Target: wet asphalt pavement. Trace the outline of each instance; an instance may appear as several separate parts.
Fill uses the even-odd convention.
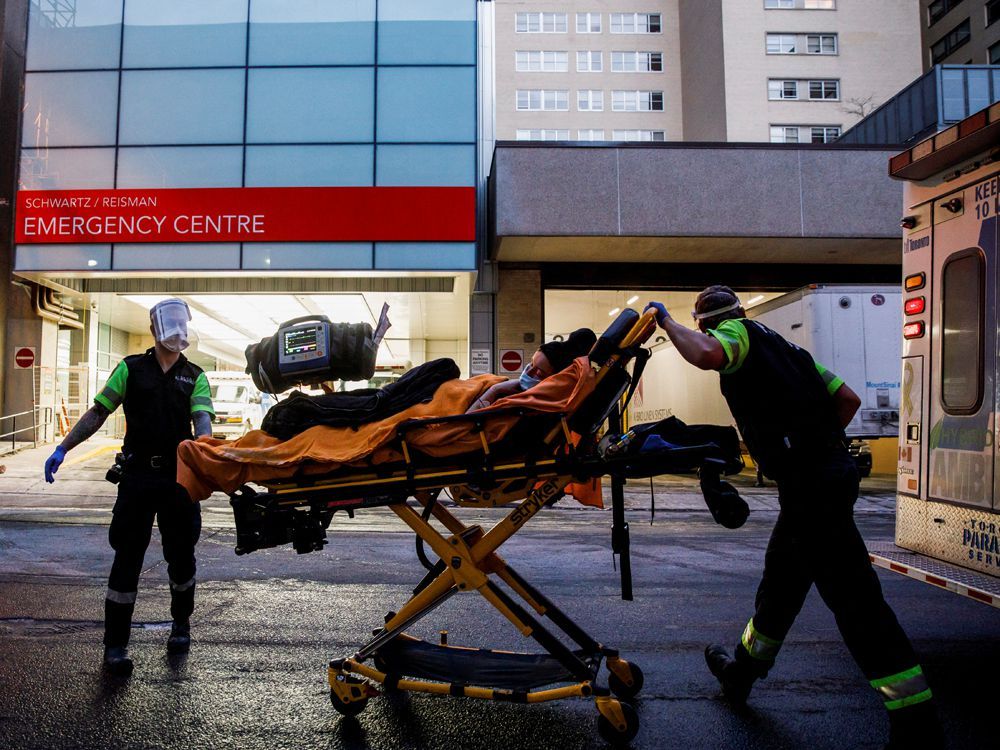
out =
[[[387,612],[400,606],[421,574],[409,535],[382,509],[350,521],[338,515],[326,551],[300,556],[287,547],[236,557],[223,503],[206,503],[207,526],[199,547],[198,593],[191,655],[177,658],[165,654],[169,597],[156,534],[146,558],[131,646],[137,668],[130,679],[109,678],[100,670],[102,601],[111,555],[100,513],[66,509],[46,515],[0,499],[0,748],[503,748],[601,748],[593,702],[579,699],[530,706],[416,695],[378,696],[356,720],[342,718],[330,706],[324,668],[329,658],[351,655]],[[773,514],[773,490],[746,490],[754,511],[745,528],[731,532],[715,525],[699,505],[691,482],[660,488],[667,500],[650,527],[647,494],[630,493],[635,601],[622,602],[609,550],[610,513],[559,505],[536,518],[502,550],[509,562],[590,632],[644,669],[646,687],[635,702],[641,723],[636,748],[877,748],[885,742],[888,728],[879,701],[849,657],[830,614],[813,591],[770,676],[753,690],[748,710],[731,711],[704,665],[701,649],[711,641],[733,644],[749,615]],[[880,573],[887,596],[919,652],[934,689],[952,748],[997,747],[995,675],[1000,673],[1000,611],[896,575]],[[456,595],[410,632],[436,640],[438,629],[448,629],[450,643],[536,651],[476,594]],[[858,523],[868,541],[892,538],[891,494],[878,489],[859,501]],[[478,512],[484,522],[499,517],[499,512]]]

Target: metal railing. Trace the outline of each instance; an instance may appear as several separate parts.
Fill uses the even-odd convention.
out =
[[[34,448],[38,446],[38,425],[52,422],[52,407],[38,407],[31,410],[0,416],[0,430],[6,420],[10,422],[10,430],[0,434],[0,446],[10,437],[10,452],[16,451],[18,446],[17,435],[30,431],[30,439],[21,441],[25,443],[30,442]],[[18,428],[17,424],[18,418],[29,417],[31,421],[29,425]],[[1,447],[0,451],[7,452],[6,447]]]

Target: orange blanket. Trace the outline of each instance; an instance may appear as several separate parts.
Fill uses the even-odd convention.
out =
[[[461,414],[489,387],[503,379],[492,375],[482,375],[466,380],[456,379],[442,384],[430,402],[418,404],[384,420],[364,425],[357,429],[314,426],[285,442],[256,429],[234,442],[207,437],[182,442],[178,447],[177,481],[186,489],[193,501],[205,499],[214,491],[233,492],[245,483],[275,480],[303,474],[322,474],[367,458],[375,464],[402,460],[401,454],[389,444],[395,439],[397,424],[409,419]],[[582,356],[564,370],[527,391],[501,399],[488,408],[520,407],[542,413],[573,412],[594,389],[594,373],[587,358]],[[471,422],[435,424],[408,434],[407,442],[425,454],[440,457],[475,451],[481,447],[479,436],[473,432]],[[486,439],[492,443],[501,440],[517,421],[516,415],[492,419],[485,426]]]

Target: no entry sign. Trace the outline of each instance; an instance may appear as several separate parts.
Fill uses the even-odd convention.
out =
[[[30,369],[35,363],[36,355],[35,348],[31,347],[19,347],[15,349],[14,356],[15,368],[20,369]]]
[[[503,350],[500,354],[500,370],[501,374],[511,374],[520,372],[523,365],[523,350]]]

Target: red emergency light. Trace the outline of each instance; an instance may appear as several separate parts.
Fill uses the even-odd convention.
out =
[[[906,315],[916,315],[924,312],[925,308],[925,297],[921,296],[905,300],[904,309]]]
[[[922,337],[924,334],[924,323],[921,321],[914,321],[903,326],[903,335],[904,339],[913,339]]]

